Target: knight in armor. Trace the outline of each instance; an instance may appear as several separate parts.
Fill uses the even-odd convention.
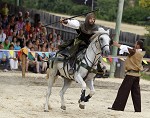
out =
[[[75,29],[78,35],[75,39],[70,40],[63,44],[59,46],[59,51],[60,49],[59,53],[65,56],[70,60],[72,61],[70,65],[71,65],[71,70],[70,68],[69,73],[70,75],[74,73],[74,68],[77,56],[77,53],[82,50],[88,47],[91,41],[90,40],[91,36],[95,34],[95,32],[99,31],[101,27],[98,27],[95,23],[95,15],[92,13],[90,13],[86,15],[85,22],[81,23],[77,20],[73,19],[69,19],[65,20],[64,19],[60,19],[60,23],[61,23],[65,26],[67,26]],[[106,32],[101,32],[104,33]]]

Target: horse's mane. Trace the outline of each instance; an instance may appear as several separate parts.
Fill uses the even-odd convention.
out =
[[[99,30],[94,32],[95,33],[90,39],[91,42],[98,36],[101,34],[105,34],[104,33],[109,35],[109,30],[105,30],[104,28],[99,28]]]

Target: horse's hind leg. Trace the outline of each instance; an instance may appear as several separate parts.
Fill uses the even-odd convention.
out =
[[[66,79],[64,77],[64,83],[62,88],[60,92],[61,102],[61,109],[66,110],[65,102],[64,99],[64,95],[66,91],[69,87],[71,84],[72,80]]]
[[[89,100],[95,93],[94,85],[93,80],[89,79],[91,80],[87,80],[86,82],[87,86],[90,90],[90,93],[86,96],[85,97],[84,102],[88,102]]]
[[[49,108],[49,97],[50,97],[53,84],[56,78],[56,72],[54,70],[50,69],[48,73],[48,79],[49,77],[48,82],[48,87],[46,95],[46,101],[44,109],[44,112],[48,112]]]

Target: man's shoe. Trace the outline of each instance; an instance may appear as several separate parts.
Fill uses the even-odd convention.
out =
[[[108,107],[108,109],[118,111],[122,111],[124,110],[120,110],[110,107]]]
[[[72,67],[68,72],[69,75],[73,75],[74,73],[74,69]]]

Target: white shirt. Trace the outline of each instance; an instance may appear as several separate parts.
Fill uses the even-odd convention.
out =
[[[119,54],[122,54],[126,52],[127,53],[129,53],[128,48],[133,49],[132,47],[125,45],[121,45],[120,48]],[[136,49],[136,51],[142,51],[142,49]]]
[[[67,21],[69,22],[66,24],[62,24],[65,26],[75,29],[79,29],[80,25],[80,22],[78,20],[70,19],[72,20],[68,19]],[[99,30],[94,33],[107,33],[109,36],[109,30],[105,31],[102,27],[100,27],[97,29]]]
[[[0,36],[0,42],[4,42],[6,38],[6,34],[5,33],[1,33]]]

